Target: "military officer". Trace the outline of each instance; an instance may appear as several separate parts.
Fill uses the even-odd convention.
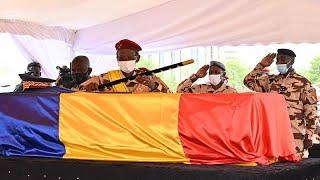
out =
[[[198,70],[196,74],[191,75],[190,77],[179,84],[177,88],[177,92],[182,93],[232,93],[236,93],[237,91],[232,87],[228,85],[227,84],[226,70],[225,65],[220,62],[216,61],[212,61],[211,60],[210,65],[206,65],[202,67]],[[209,82],[205,84],[199,84],[193,85],[193,84],[197,79],[202,78],[206,76],[208,69],[209,71]]]
[[[98,86],[105,83],[138,74],[148,71],[148,69],[144,68],[136,68],[136,64],[140,59],[139,51],[143,50],[138,44],[128,39],[125,39],[118,42],[115,46],[117,53],[117,59],[120,70],[109,71],[109,72],[93,77],[80,85],[80,90],[90,91],[94,91],[98,90]],[[170,92],[168,86],[158,77],[152,74],[147,76],[138,76],[136,79],[127,81],[126,83],[121,83],[104,89],[105,92],[131,92],[135,93],[150,92]]]
[[[291,124],[296,146],[296,151],[303,157],[307,157],[308,153],[307,149],[308,149],[313,145],[312,140],[315,134],[316,123],[318,122],[317,109],[317,97],[315,88],[312,86],[310,81],[304,77],[296,73],[293,67],[296,55],[292,50],[286,49],[278,49],[278,53],[270,53],[259,62],[256,66],[244,79],[244,84],[250,89],[257,92],[268,92],[282,94],[284,97],[287,103]],[[272,75],[262,76],[260,75],[265,67],[270,66],[273,62],[276,57],[276,63],[279,74],[277,75]]]

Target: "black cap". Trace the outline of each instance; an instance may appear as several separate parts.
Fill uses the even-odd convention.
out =
[[[292,57],[296,57],[296,55],[292,50],[288,49],[278,49],[278,51],[277,51],[279,55],[286,55]]]
[[[28,64],[27,69],[29,69],[29,67],[36,67],[34,66],[41,68],[41,64],[37,62],[32,62]]]
[[[224,71],[226,70],[225,67],[226,66],[222,63],[217,61],[211,61],[210,64],[210,66],[216,66],[220,68]]]

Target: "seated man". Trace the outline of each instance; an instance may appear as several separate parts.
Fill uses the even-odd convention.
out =
[[[187,79],[180,83],[177,88],[177,92],[180,93],[184,92],[185,93],[236,93],[237,91],[233,88],[228,85],[227,84],[227,80],[226,76],[225,67],[222,63],[216,61],[212,61],[211,60],[210,65],[206,65],[200,68],[197,73],[192,75]],[[208,70],[209,68],[209,82],[205,84],[198,85],[192,85],[198,78],[202,78],[206,76]]]
[[[115,47],[117,51],[117,59],[120,70],[116,70],[105,73],[95,77],[93,77],[80,85],[80,90],[90,91],[94,91],[98,90],[98,86],[102,84],[120,79],[141,73],[148,71],[146,68],[136,68],[136,64],[140,59],[139,51],[142,50],[140,46],[134,42],[130,40],[125,39],[118,42]],[[161,79],[154,75],[149,75],[147,76],[138,76],[136,79],[127,81],[126,83],[122,83],[115,85],[111,87],[104,88],[104,92],[131,92],[135,93],[148,92],[169,92],[169,89],[165,83],[161,81]]]
[[[74,58],[71,63],[71,76],[72,80],[68,82],[63,82],[63,77],[59,76],[56,82],[56,85],[62,87],[74,90],[78,90],[80,85],[81,84],[87,80],[90,79],[90,75],[92,71],[92,68],[90,68],[90,63],[88,57],[84,56],[78,56]]]
[[[278,49],[278,53],[271,53],[264,57],[248,75],[244,79],[244,84],[250,89],[257,92],[276,93],[283,95],[287,103],[292,130],[296,146],[296,152],[302,156],[300,157],[308,157],[308,150],[313,144],[313,138],[316,137],[316,123],[318,122],[317,109],[317,96],[316,91],[309,80],[295,72],[293,65],[295,61],[296,54],[291,49]],[[262,77],[260,75],[264,68],[268,67],[276,60],[276,63],[279,74],[275,75],[273,74]]]
[[[41,76],[41,67],[40,63],[36,62],[32,62],[28,64],[27,68],[27,72],[24,74],[29,75],[33,77],[38,78]],[[23,92],[23,82],[22,82],[16,86],[14,92]]]

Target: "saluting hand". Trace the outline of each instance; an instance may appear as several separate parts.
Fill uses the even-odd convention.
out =
[[[262,59],[260,63],[262,66],[267,67],[271,65],[273,63],[276,56],[276,53],[270,53]]]
[[[196,75],[198,78],[202,78],[206,76],[207,74],[208,68],[209,70],[209,65],[205,65],[199,69],[196,74]]]

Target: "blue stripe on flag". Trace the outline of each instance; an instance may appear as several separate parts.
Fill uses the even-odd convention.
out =
[[[0,94],[0,154],[4,156],[23,156],[46,157],[62,158],[65,152],[65,147],[59,140],[59,101],[60,101],[58,93],[30,94],[9,93],[7,94]]]

